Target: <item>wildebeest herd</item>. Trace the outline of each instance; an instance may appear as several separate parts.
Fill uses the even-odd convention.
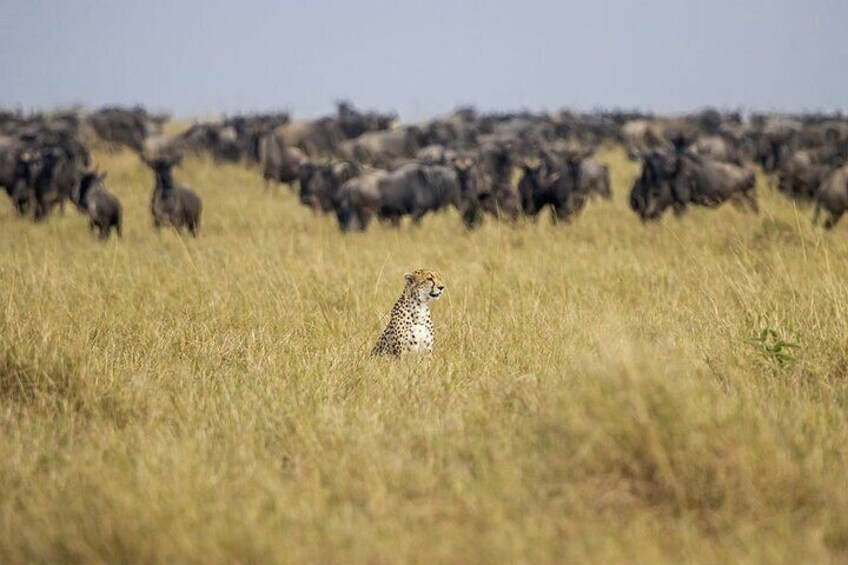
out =
[[[89,148],[94,144],[132,149],[154,174],[150,207],[154,227],[171,226],[198,236],[203,202],[195,192],[175,181],[172,170],[184,154],[207,154],[217,161],[244,162],[258,169],[267,184],[285,183],[298,191],[299,202],[318,213],[334,215],[342,231],[363,231],[375,219],[397,226],[407,215],[415,224],[428,213],[453,206],[470,230],[489,217],[513,222],[523,215],[533,218],[548,209],[554,222],[566,222],[579,215],[591,197],[611,198],[609,168],[592,156],[600,144],[622,144],[642,167],[630,190],[629,206],[644,222],[659,219],[667,209],[682,215],[689,205],[715,207],[729,201],[756,214],[755,168],[759,166],[786,197],[815,204],[814,223],[826,212],[823,227],[831,229],[848,208],[848,120],[840,115],[743,115],[709,110],[675,118],[622,112],[536,114],[527,112],[482,115],[472,108],[461,108],[449,115],[414,124],[401,124],[393,113],[362,112],[344,101],[333,116],[293,122],[286,113],[236,116],[213,123],[197,124],[177,136],[162,135],[166,116],[152,114],[141,108],[108,107],[89,113],[78,111],[28,115],[0,110],[0,182],[17,214],[37,222],[47,219],[56,207],[63,211],[67,200],[88,217],[90,228],[107,240],[112,229],[121,235],[121,205],[105,186],[106,175],[92,168]]]

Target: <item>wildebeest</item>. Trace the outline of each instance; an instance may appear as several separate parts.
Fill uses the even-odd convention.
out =
[[[621,134],[622,140],[627,148],[628,155],[632,160],[637,160],[647,152],[667,146],[667,141],[664,134],[663,127],[659,121],[639,118],[630,120],[623,124],[621,128]]]
[[[824,229],[832,229],[848,209],[848,164],[835,170],[827,176],[821,185],[816,196],[816,204],[813,222],[817,225],[820,211],[823,207],[831,215],[824,223]]]
[[[146,137],[159,134],[166,117],[151,115],[143,107],[136,107],[131,109],[116,107],[104,107],[88,116],[87,121],[89,125],[96,133],[99,138],[108,144],[113,146],[122,145],[140,152],[143,148],[143,142]]]
[[[374,214],[396,226],[404,216],[410,216],[415,224],[426,214],[453,205],[460,213],[467,226],[472,228],[478,220],[471,210],[474,205],[472,194],[463,194],[469,184],[461,184],[456,170],[443,166],[428,166],[410,162],[391,172],[379,171],[367,172],[344,183],[340,189],[337,217],[341,231],[363,231]]]
[[[273,130],[277,137],[286,148],[297,148],[310,158],[333,155],[336,151],[341,140],[341,136],[335,120],[329,116],[313,120],[298,120],[279,126]]]
[[[519,183],[519,192],[522,209],[526,215],[534,217],[545,207],[550,206],[554,220],[567,220],[581,212],[589,198],[596,195],[607,200],[611,199],[611,187],[608,166],[591,157],[592,149],[579,146],[549,146],[540,152],[539,158],[529,158],[520,162],[523,173]]]
[[[341,146],[342,153],[347,159],[381,168],[392,168],[399,160],[412,158],[421,147],[425,145],[426,140],[423,132],[416,126],[399,126],[391,130],[370,132],[364,134],[357,138],[343,142]]]
[[[186,186],[178,185],[173,181],[172,169],[179,161],[178,157],[143,160],[155,173],[155,184],[151,202],[151,210],[154,222],[154,227],[158,229],[163,226],[171,226],[178,230],[184,227],[196,238],[199,231],[202,208],[202,202],[195,192]]]
[[[381,197],[379,211],[380,216],[396,225],[402,217],[408,215],[412,217],[413,222],[418,223],[424,215],[450,205],[460,208],[460,189],[458,179],[454,170],[443,166],[427,166],[411,163],[387,174],[378,184]]]
[[[0,141],[0,184],[5,190],[11,201],[15,211],[22,216],[27,213],[31,199],[29,191],[40,164],[40,156],[31,144],[26,144],[17,140],[5,139]]]
[[[482,209],[486,212],[500,219],[516,220],[520,213],[518,196],[512,188],[511,180],[513,161],[509,142],[491,141],[483,144],[479,149],[477,164],[480,172],[480,201]]]
[[[462,221],[466,228],[472,229],[478,226],[482,221],[482,213],[480,185],[480,176],[473,162],[470,158],[465,157],[453,159],[452,165],[456,175],[460,194],[460,213]]]
[[[278,133],[271,131],[261,138],[259,148],[259,159],[263,177],[267,183],[271,181],[291,185],[299,176],[299,169],[304,159],[303,153],[297,148],[288,146]]]
[[[38,150],[39,161],[28,189],[30,198],[29,211],[33,220],[40,221],[47,217],[55,206],[59,205],[64,209],[64,202],[70,198],[80,181],[80,170],[79,165],[63,147],[48,147]]]
[[[339,131],[341,135],[344,139],[353,139],[367,132],[384,130],[388,129],[396,119],[396,115],[389,113],[366,112],[364,113],[359,111],[348,101],[341,101],[337,103],[337,116],[336,120]]]
[[[741,160],[738,153],[729,141],[718,135],[699,137],[696,141],[691,144],[690,149],[692,152],[703,157],[707,157],[715,160],[737,164],[741,164]]]
[[[724,163],[685,152],[681,153],[670,153],[655,151],[644,154],[642,158],[643,165],[641,173],[631,188],[630,201],[631,208],[644,220],[658,219],[667,208],[672,207],[678,214],[683,212],[688,204],[716,207],[729,200],[741,206],[748,206],[754,213],[758,211],[755,190],[755,176],[752,170],[728,163]]]
[[[381,194],[378,186],[381,179],[387,175],[387,171],[377,170],[370,170],[347,181],[340,186],[338,193],[338,198],[335,210],[339,228],[342,232],[355,231],[365,231],[374,215],[379,212],[380,206]]]
[[[436,144],[432,144],[421,148],[415,154],[415,160],[426,165],[446,165],[454,160],[457,156],[457,152],[442,145]]]
[[[793,199],[802,202],[808,202],[814,199],[819,186],[833,169],[833,167],[816,162],[810,151],[802,150],[793,153],[783,164],[778,174],[777,187],[780,192]]]
[[[580,160],[579,167],[579,183],[578,190],[589,196],[597,195],[606,200],[611,200],[612,196],[611,184],[609,170],[607,165],[598,161],[591,157]]]
[[[559,166],[553,165],[550,161],[542,159],[529,159],[521,163],[523,173],[519,183],[519,193],[522,210],[527,215],[534,218],[546,207],[551,207],[553,221],[567,220],[582,209],[585,201],[585,195],[579,191],[579,164],[573,163],[564,163]]]
[[[93,231],[98,230],[100,240],[108,239],[112,227],[119,238],[122,234],[122,209],[120,203],[116,197],[107,191],[103,183],[106,175],[93,171],[86,171],[82,176],[79,186],[72,196],[72,201],[80,211],[89,217],[89,228]]]
[[[299,174],[299,200],[305,205],[316,211],[327,212],[334,210],[338,204],[338,190],[348,180],[360,174],[361,170],[359,166],[347,161],[333,163],[329,162],[318,163],[307,161],[300,165]]]
[[[79,120],[72,114],[55,116],[36,115],[29,118],[18,118],[4,126],[8,134],[0,136],[0,183],[12,200],[15,210],[21,215],[28,215],[35,220],[44,219],[57,204],[62,207],[79,180],[78,168],[88,166],[90,154],[78,135]]]

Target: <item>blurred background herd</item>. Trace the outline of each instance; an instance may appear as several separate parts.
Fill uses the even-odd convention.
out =
[[[848,208],[848,120],[840,113],[789,114],[725,112],[711,109],[671,116],[621,111],[535,113],[530,111],[483,113],[470,106],[430,119],[405,123],[393,112],[359,109],[349,101],[339,101],[334,114],[311,119],[295,119],[286,112],[240,114],[209,121],[196,121],[174,134],[167,114],[149,112],[141,106],[46,112],[0,111],[0,182],[16,215],[40,223],[72,206],[88,217],[90,228],[105,240],[114,229],[120,236],[123,208],[108,188],[108,172],[95,169],[91,148],[130,149],[151,169],[151,214],[154,227],[171,226],[198,236],[201,224],[203,187],[187,187],[176,181],[173,169],[185,155],[207,156],[216,162],[242,163],[264,179],[268,191],[284,185],[297,193],[299,203],[319,213],[332,215],[342,231],[362,231],[375,220],[398,227],[406,216],[416,223],[428,213],[454,207],[468,230],[485,221],[514,222],[523,216],[534,219],[541,214],[560,224],[573,221],[594,198],[611,198],[609,167],[593,156],[598,147],[620,144],[641,168],[627,195],[631,210],[647,223],[669,211],[683,215],[689,206],[716,207],[728,202],[754,214],[758,213],[756,171],[769,175],[768,188],[780,191],[789,202],[810,204],[812,221],[831,229]]]

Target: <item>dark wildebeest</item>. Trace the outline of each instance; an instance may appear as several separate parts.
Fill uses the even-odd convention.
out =
[[[567,220],[582,209],[585,202],[585,195],[579,191],[579,164],[571,163],[564,163],[557,165],[546,159],[529,159],[522,163],[523,173],[518,186],[522,210],[525,214],[534,218],[546,207],[550,207],[552,211],[552,219],[556,221]]]
[[[824,229],[832,229],[848,209],[848,164],[835,170],[826,177],[819,188],[816,198],[816,206],[813,221],[814,225],[818,223],[819,215],[822,207],[829,212],[830,216],[824,223]]]
[[[339,227],[342,232],[353,231],[365,231],[374,215],[379,211],[381,195],[378,187],[380,180],[388,174],[385,170],[370,170],[343,183],[339,189],[337,203],[335,211]]]
[[[89,115],[87,119],[88,124],[103,141],[110,145],[123,145],[139,152],[143,151],[143,142],[146,137],[160,133],[163,124],[166,120],[167,116],[155,116],[148,113],[144,108],[138,107],[132,108],[104,107]]]
[[[27,214],[30,202],[30,188],[40,168],[41,160],[38,151],[28,144],[15,140],[5,140],[0,143],[0,184],[5,190],[11,201],[16,212],[22,216]]]
[[[275,131],[271,131],[261,138],[259,148],[259,159],[262,172],[267,187],[269,182],[285,183],[291,186],[293,182],[299,178],[299,171],[301,164],[304,160],[304,155],[300,150],[294,147],[287,146],[285,142]]]
[[[145,159],[145,163],[155,172],[155,185],[151,201],[151,210],[154,222],[154,227],[158,229],[163,226],[171,226],[178,230],[184,227],[195,237],[197,237],[200,225],[200,220],[202,209],[202,203],[197,194],[187,187],[175,184],[172,174],[172,169],[179,161],[179,157],[170,157],[168,158],[159,158],[151,161]]]
[[[497,141],[484,143],[480,148],[477,163],[480,173],[480,199],[482,210],[500,219],[516,220],[520,214],[519,200],[511,186],[512,164],[512,157],[509,143]]]
[[[29,186],[29,192],[30,202],[28,206],[33,221],[40,221],[46,218],[55,206],[60,205],[63,209],[65,200],[70,199],[72,193],[78,186],[80,179],[80,172],[78,163],[64,147],[47,147],[39,150],[40,162],[36,168],[37,170]]]
[[[111,229],[114,228],[118,237],[122,236],[122,209],[120,203],[116,197],[106,190],[103,181],[106,175],[93,171],[86,171],[82,176],[79,187],[72,196],[72,201],[80,211],[88,216],[90,230],[98,229],[100,240],[108,239]]]
[[[402,216],[410,215],[414,223],[418,224],[424,215],[450,205],[460,209],[460,188],[455,170],[442,166],[426,166],[411,162],[387,174],[378,184],[380,192],[380,202],[379,213],[380,217],[387,219],[394,225],[398,225]]]
[[[461,204],[460,214],[464,225],[469,229],[474,229],[482,222],[481,191],[480,175],[470,158],[465,157],[453,159],[453,167],[459,184]]]
[[[361,169],[356,165],[346,161],[334,163],[317,163],[306,161],[301,166],[299,172],[299,198],[301,203],[317,211],[326,213],[336,209],[338,202],[338,191],[342,184],[361,173]]]
[[[818,188],[825,179],[832,172],[833,167],[817,162],[810,151],[802,150],[793,153],[783,164],[778,175],[777,187],[779,191],[791,199],[803,202],[808,202],[815,199]]]
[[[337,126],[341,135],[344,139],[354,139],[369,131],[379,131],[388,129],[396,119],[395,114],[383,114],[375,112],[367,112],[363,113],[359,111],[348,101],[339,101],[337,104],[337,116],[336,120]]]
[[[746,205],[754,212],[758,211],[755,190],[755,176],[752,170],[687,153],[668,153],[657,151],[647,153],[642,157],[643,165],[642,171],[631,189],[630,206],[644,220],[658,219],[668,207],[673,207],[677,214],[681,214],[689,203],[709,207],[716,207],[729,200],[740,206]]]
[[[475,195],[464,193],[471,187],[466,178],[462,183],[456,170],[443,166],[428,166],[410,163],[390,172],[379,171],[365,173],[344,183],[340,190],[337,217],[341,231],[363,231],[374,214],[396,226],[404,216],[410,216],[416,225],[424,215],[452,205],[457,209],[468,227],[472,227],[478,222],[473,199]]]

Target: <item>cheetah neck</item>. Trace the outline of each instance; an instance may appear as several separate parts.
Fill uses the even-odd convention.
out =
[[[424,301],[417,300],[404,294],[399,301],[402,306],[410,312],[412,317],[411,321],[413,325],[429,325],[431,320],[431,316],[429,304]]]

